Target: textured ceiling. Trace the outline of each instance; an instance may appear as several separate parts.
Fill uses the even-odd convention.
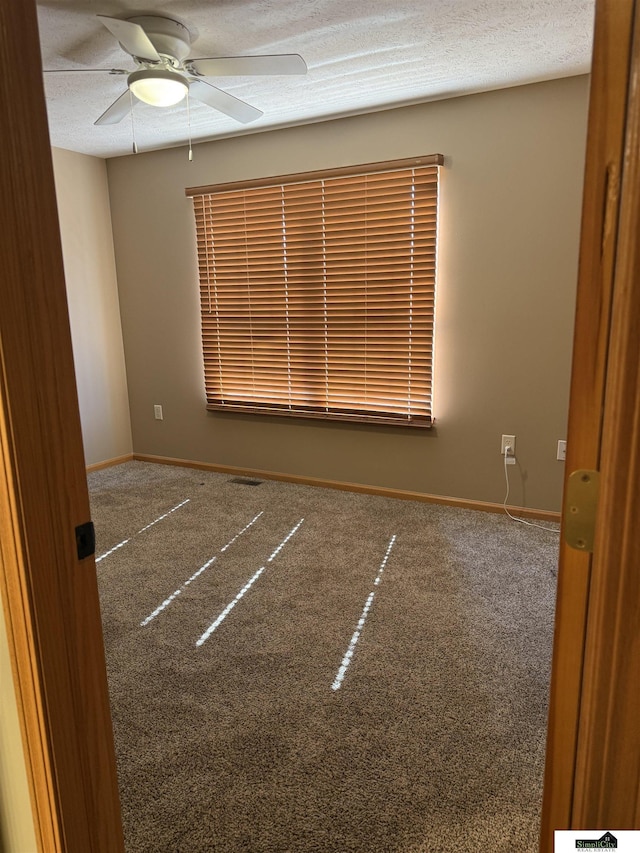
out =
[[[307,76],[206,79],[264,111],[262,119],[245,126],[191,99],[191,136],[197,141],[340,116],[589,72],[594,0],[212,0],[102,0],[40,0],[38,11],[44,69],[122,68],[134,70],[134,63],[96,18],[97,14],[126,18],[138,14],[160,14],[185,24],[192,37],[192,57],[300,53],[309,67]],[[90,73],[44,74],[52,143],[58,147],[104,157],[131,153],[133,131],[130,116],[117,125],[95,127],[93,122],[126,88],[126,77]],[[135,108],[135,137],[140,151],[183,145],[188,137],[187,111],[184,104],[162,109],[139,103]]]

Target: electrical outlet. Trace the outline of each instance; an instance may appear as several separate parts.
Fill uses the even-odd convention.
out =
[[[163,420],[163,413],[162,406],[160,405],[154,405],[154,415],[155,419],[159,420]]]
[[[565,461],[566,457],[566,440],[558,440],[557,447],[557,454],[556,459],[559,461]]]
[[[507,457],[515,457],[515,451],[516,439],[515,435],[507,435],[503,434],[501,438],[501,447],[500,451],[502,456],[506,455],[504,454],[507,449]]]

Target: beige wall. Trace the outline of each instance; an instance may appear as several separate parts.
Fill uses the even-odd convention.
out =
[[[106,167],[104,160],[59,149],[53,149],[53,158],[76,375],[86,462],[92,464],[131,453],[132,448],[127,389],[115,267]]]
[[[36,853],[37,847],[27,781],[21,734],[18,719],[15,693],[11,669],[3,607],[0,601],[0,849],[5,853]]]
[[[504,475],[499,450],[501,433],[516,434],[518,465],[511,467],[512,503],[543,509],[559,509],[563,465],[555,460],[557,439],[565,438],[589,79],[577,77],[198,145],[189,164],[186,147],[109,160],[108,171],[134,445],[138,452],[501,503],[504,496]],[[191,202],[184,195],[184,187],[435,153],[445,154],[442,186],[435,380],[436,429],[429,431],[206,413],[199,328],[195,241]],[[164,421],[153,420],[154,403],[164,406]]]

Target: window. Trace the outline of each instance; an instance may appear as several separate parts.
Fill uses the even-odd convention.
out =
[[[255,181],[187,189],[193,200],[196,224],[207,407],[213,409],[423,426],[431,426],[432,364],[438,189],[438,173],[442,155]]]

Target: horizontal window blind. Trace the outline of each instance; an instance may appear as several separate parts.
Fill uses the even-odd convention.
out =
[[[186,190],[193,199],[196,225],[207,408],[426,426],[431,425],[432,366],[439,166],[441,155],[330,172]]]

